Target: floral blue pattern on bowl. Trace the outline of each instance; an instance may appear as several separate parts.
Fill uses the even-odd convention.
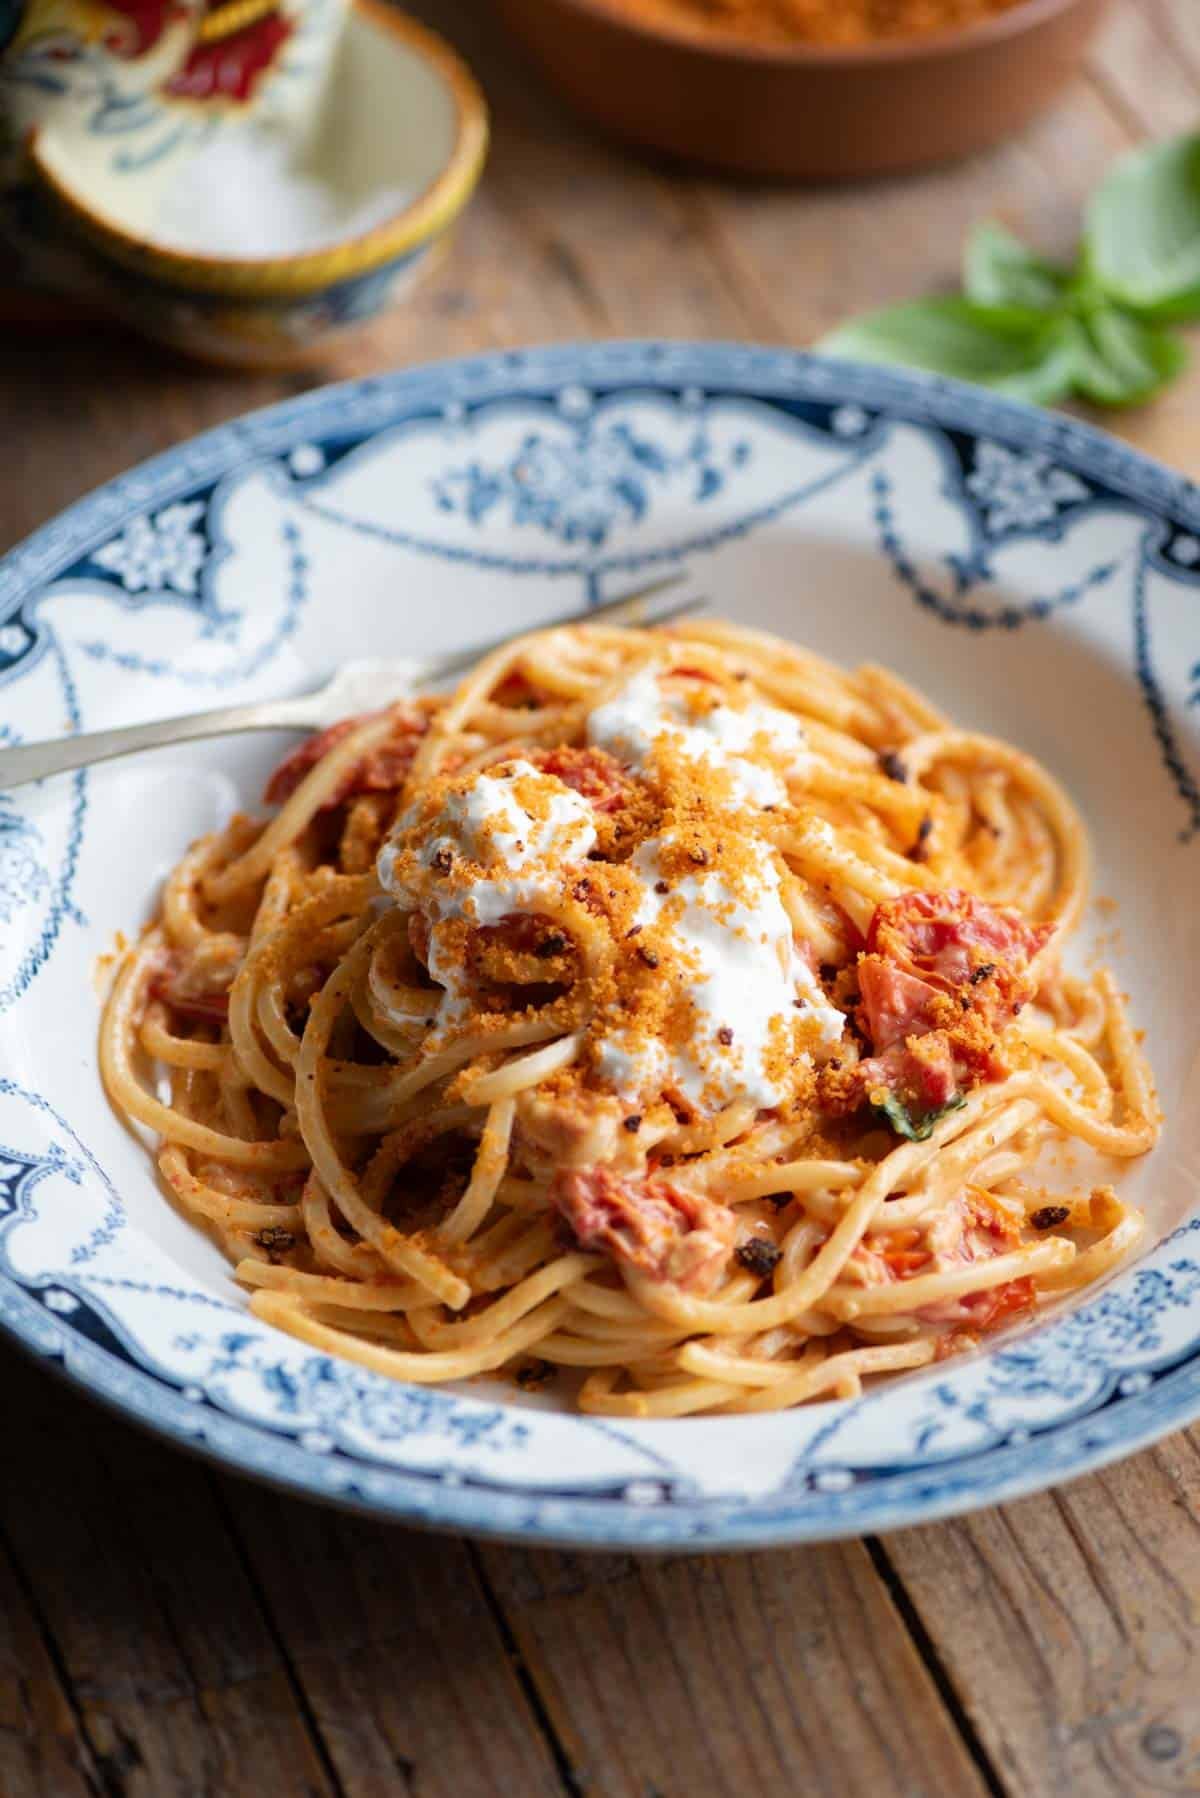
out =
[[[806,641],[837,658],[887,661],[954,711],[1041,754],[1081,798],[1099,850],[1098,891],[1118,907],[1098,917],[1095,944],[1115,965],[1146,1031],[1169,1120],[1164,1146],[1130,1182],[1151,1216],[1153,1248],[1101,1291],[1025,1332],[861,1398],[776,1416],[628,1423],[582,1418],[494,1383],[454,1391],[398,1386],[276,1334],[249,1314],[218,1253],[156,1190],[149,1160],[109,1114],[94,1070],[94,962],[148,909],[155,881],[188,841],[255,794],[285,739],[166,752],[0,798],[0,1325],[88,1389],[177,1440],[297,1490],[429,1525],[550,1541],[642,1547],[743,1546],[894,1527],[1010,1496],[1081,1472],[1200,1415],[1200,1106],[1200,985],[1191,946],[1200,797],[1200,497],[1189,483],[1086,427],[941,381],[736,346],[647,345],[564,348],[484,358],[320,391],[199,438],[98,491],[0,563],[0,671],[5,741],[298,687],[354,653],[420,653],[519,627],[684,561],[723,611]]]

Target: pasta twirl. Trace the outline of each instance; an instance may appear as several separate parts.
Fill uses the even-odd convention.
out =
[[[1087,840],[1070,802],[1044,770],[1014,747],[953,726],[886,670],[843,671],[779,639],[716,623],[645,632],[586,624],[522,638],[484,661],[451,697],[425,697],[323,734],[291,755],[269,783],[270,823],[241,820],[192,849],[168,883],[160,915],[122,965],[102,1023],[101,1069],[115,1104],[160,1137],[163,1182],[223,1243],[262,1318],[378,1370],[418,1382],[559,1367],[585,1409],[633,1417],[757,1411],[859,1392],[863,1379],[930,1363],[1106,1271],[1137,1242],[1143,1221],[1108,1184],[1047,1192],[1039,1171],[1048,1148],[1072,1142],[1119,1163],[1149,1151],[1160,1128],[1153,1081],[1111,976],[1064,973],[1061,953],[1086,901]]]

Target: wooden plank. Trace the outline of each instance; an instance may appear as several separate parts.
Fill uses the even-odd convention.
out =
[[[27,1599],[6,1552],[0,1551],[0,1792],[7,1798],[86,1798],[96,1790],[94,1764]]]
[[[8,1354],[0,1394],[5,1440],[24,1443],[0,1487],[0,1526],[33,1590],[63,1666],[97,1767],[99,1790],[126,1798],[259,1797],[269,1791],[304,1798],[329,1798],[335,1791],[298,1707],[284,1664],[215,1505],[208,1471],[71,1395],[49,1375]]]
[[[1090,62],[1098,92],[1133,134],[1156,136],[1196,129],[1200,96],[1200,43],[1197,39],[1194,0],[1142,0],[1140,5],[1116,5]],[[1152,404],[1128,413],[1102,415],[1099,421],[1134,445],[1194,477],[1200,470],[1200,367],[1194,357],[1192,367]]]
[[[802,1793],[807,1798],[878,1798],[881,1792],[969,1797],[987,1790],[860,1543],[785,1553],[656,1561],[485,1548],[483,1562],[586,1798],[744,1798],[745,1793]]]
[[[553,1798],[562,1791],[553,1757],[512,1664],[466,1545],[290,1502],[263,1490],[228,1482],[226,1493],[247,1553],[347,1798],[388,1798],[400,1791],[426,1798],[488,1798],[494,1793]]]
[[[1200,44],[1197,40],[1195,8],[1192,0],[1142,0],[1150,17],[1176,57],[1189,69],[1195,82],[1200,86]]]
[[[973,222],[994,215],[1051,254],[1071,255],[1079,236],[1081,204],[1115,153],[1129,144],[1129,133],[1087,81],[1080,80],[1060,106],[1034,123],[1018,140],[986,156],[898,181],[799,193],[784,189],[734,190],[712,182],[701,190],[701,201],[719,253],[738,275],[773,334],[797,342],[812,342],[854,312],[958,286],[963,242]]]
[[[1089,59],[1090,72],[1136,136],[1159,137],[1196,129],[1200,86],[1200,67],[1188,53],[1195,43],[1195,12],[1189,33],[1176,32],[1175,23],[1164,6],[1150,0],[1148,4],[1115,6]]]
[[[288,391],[278,378],[201,371],[144,342],[105,326],[96,326],[83,335],[31,335],[16,329],[0,340],[0,442],[21,445],[21,476],[0,488],[0,552],[94,486],[168,446],[239,411],[264,403]]]
[[[589,335],[724,337],[744,334],[751,321],[741,295],[706,241],[692,201],[694,182],[685,175],[663,175],[653,164],[590,133],[541,100],[522,66],[494,40],[494,24],[488,64],[499,100],[507,102],[498,117],[492,172],[493,193],[526,230],[529,250],[561,280],[568,281],[579,296]]]
[[[1141,1794],[1200,1791],[1200,1435],[1175,1435],[1155,1450],[1069,1488],[943,1526],[894,1536],[886,1545],[982,1739],[1013,1790],[1031,1798],[1069,1792],[1072,1798],[1140,1798]]]

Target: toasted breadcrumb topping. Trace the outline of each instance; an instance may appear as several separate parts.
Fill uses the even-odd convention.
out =
[[[378,857],[380,884],[418,917],[413,950],[436,986],[435,1036],[498,1029],[557,996],[583,1005],[588,1024],[577,1077],[629,1105],[663,1095],[685,1115],[708,1115],[737,1102],[768,1109],[787,1102],[813,1060],[841,1038],[844,1022],[796,942],[784,895],[789,872],[763,828],[766,812],[784,821],[811,761],[800,723],[705,670],[648,664],[592,711],[585,724],[588,746],[540,752],[538,766],[523,758],[435,779],[400,819]]]

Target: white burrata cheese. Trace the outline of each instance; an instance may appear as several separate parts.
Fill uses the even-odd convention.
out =
[[[720,703],[703,712],[692,711],[683,692],[664,690],[660,677],[666,670],[654,664],[641,668],[624,687],[591,713],[588,722],[588,740],[638,771],[652,770],[656,748],[667,745],[684,757],[721,768],[730,776],[735,800],[763,806],[783,803],[787,798],[786,785],[769,761],[756,759],[764,753],[783,762],[796,774],[803,772],[809,754],[800,722],[790,714],[752,699],[743,708]]]
[[[831,1046],[841,1039],[844,1019],[827,1001],[809,965],[796,951],[776,858],[767,844],[744,837],[735,887],[717,869],[667,882],[658,838],[642,844],[629,865],[641,888],[635,921],[660,945],[662,973],[691,1004],[692,1032],[685,1044],[667,1044],[618,1023],[596,1045],[596,1071],[626,1099],[672,1089],[703,1113],[745,1099],[764,1109],[781,1103],[789,1089],[778,1051],[801,1011],[815,1032],[808,1040]],[[444,990],[435,1018],[435,1034],[470,1022],[472,1004],[461,963],[443,926],[462,917],[483,928],[515,915],[552,910],[568,873],[585,862],[597,839],[591,805],[563,782],[517,760],[450,785],[432,817],[415,808],[400,819],[376,864],[383,889],[408,907],[419,906],[429,926],[428,973]],[[729,772],[739,801],[765,805],[787,800],[783,781],[769,762],[750,759],[765,747],[794,769],[807,756],[802,729],[789,715],[754,702],[741,710],[723,704],[694,716],[681,698],[663,692],[654,668],[644,669],[589,720],[589,739],[639,770],[651,766],[656,745],[667,739],[689,758],[718,764]],[[455,878],[466,863],[473,878]]]
[[[782,901],[780,874],[766,845],[749,845],[753,863],[750,879],[742,875],[737,893],[716,873],[685,877],[660,894],[663,872],[657,840],[645,843],[632,860],[645,889],[636,921],[643,927],[653,926],[668,939],[661,957],[664,974],[673,975],[692,1004],[695,1023],[691,1041],[677,1048],[618,1027],[599,1044],[597,1062],[600,1073],[626,1098],[670,1087],[699,1109],[709,1111],[744,1099],[768,1109],[786,1097],[786,1087],[770,1072],[770,1055],[781,1026],[790,1030],[800,1008],[818,1027],[820,1041],[830,1047],[841,1039],[844,1015],[828,1003],[808,963],[796,952],[791,922]]]
[[[548,860],[558,865],[584,860],[595,844],[596,834],[590,803],[554,776],[543,774],[523,760],[477,774],[468,784],[450,788],[435,819],[428,821],[418,859],[430,870],[448,856],[509,874]],[[415,808],[404,814],[378,856],[378,875],[386,891],[393,888],[398,847],[422,821]]]
[[[461,964],[444,948],[439,927],[462,916],[484,928],[516,914],[536,914],[560,890],[564,869],[582,863],[597,842],[590,803],[554,776],[544,774],[520,760],[475,775],[469,782],[449,788],[435,817],[424,821],[415,807],[402,817],[378,855],[377,872],[383,890],[407,905],[418,904],[431,929],[427,964],[430,977],[446,989],[436,1022],[439,1028],[459,1020],[469,1009]],[[397,872],[397,859],[419,827],[421,831],[415,859],[431,875],[444,863],[447,871],[459,860],[486,871],[468,885],[428,881],[417,894]]]

